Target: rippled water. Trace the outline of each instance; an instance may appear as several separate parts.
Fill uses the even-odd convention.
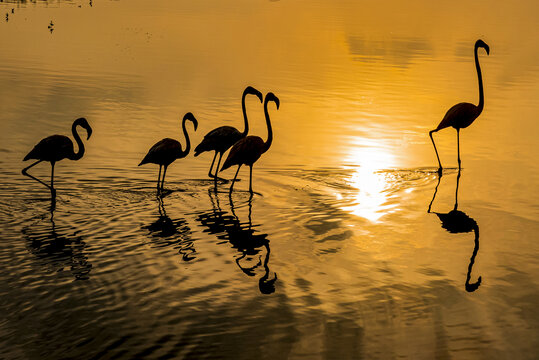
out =
[[[536,118],[539,95],[537,3],[465,2],[437,5],[426,2],[286,1],[189,2],[181,1],[4,1],[0,3],[0,110],[0,224],[2,231],[0,246],[0,358],[100,358],[437,359],[535,359],[539,345],[538,279],[539,177]],[[136,166],[153,143],[166,136],[186,144],[179,125],[182,115],[191,110],[199,121],[198,132],[189,134],[195,146],[209,130],[224,124],[242,128],[240,95],[247,85],[276,94],[282,103],[278,111],[269,105],[275,137],[271,148],[254,167],[254,197],[248,194],[248,170],[243,168],[233,196],[228,196],[228,184],[220,184],[217,192],[206,177],[212,155],[189,156],[174,163],[167,172],[166,197],[156,197],[157,166]],[[81,161],[60,161],[55,168],[56,200],[53,204],[45,187],[21,175],[22,159],[41,138],[55,133],[69,135],[74,118],[86,116],[94,131]],[[473,125],[461,132],[462,173],[456,170],[456,135],[452,129],[435,134],[445,172],[439,179],[429,134],[452,104],[464,101],[477,102],[478,93],[472,46],[479,37],[491,46],[490,57],[479,51],[485,87],[485,110]],[[267,136],[261,104],[253,97],[246,98],[252,134]],[[42,163],[31,170],[32,174],[48,181],[51,166]],[[231,179],[232,168],[221,175]]]

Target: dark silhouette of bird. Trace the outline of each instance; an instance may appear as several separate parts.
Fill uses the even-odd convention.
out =
[[[458,209],[458,194],[459,182],[461,174],[459,169],[457,177],[455,196],[455,202],[453,210],[447,213],[442,213],[434,212],[438,217],[442,223],[442,227],[451,233],[463,233],[474,232],[474,247],[472,255],[469,262],[465,284],[465,288],[467,292],[472,292],[478,289],[482,280],[480,275],[475,283],[470,283],[472,269],[479,249],[479,228],[477,222],[472,218]],[[437,192],[440,181],[440,177],[438,177],[438,182],[436,186],[434,194],[428,209],[428,213],[431,213],[431,208]]]
[[[450,126],[456,129],[457,133],[457,145],[459,170],[461,167],[459,137],[460,128],[461,129],[465,128],[472,124],[475,119],[481,114],[484,106],[484,97],[482,77],[478,57],[478,48],[484,48],[488,56],[489,52],[489,46],[481,40],[477,40],[474,47],[475,63],[477,72],[479,87],[479,104],[475,105],[470,103],[460,103],[455,105],[449,109],[436,129],[430,131],[429,134],[433,144],[439,165],[438,173],[442,175],[442,166],[440,160],[432,134]]]
[[[269,101],[274,101],[278,110],[281,101],[271,92],[266,95],[264,102],[264,110],[268,133],[268,137],[265,143],[259,136],[248,136],[240,140],[232,147],[224,164],[221,170],[222,171],[234,165],[239,165],[230,188],[230,192],[232,192],[237,176],[242,165],[248,165],[250,168],[249,192],[253,194],[252,187],[252,169],[253,165],[260,157],[264,153],[270,148],[273,136],[271,124],[267,106]]]
[[[261,92],[250,86],[248,86],[244,91],[242,97],[242,106],[244,121],[244,130],[241,134],[236,128],[229,126],[222,126],[215,129],[206,134],[204,138],[201,142],[195,149],[195,157],[206,151],[213,151],[215,152],[208,174],[209,177],[217,181],[220,163],[224,153],[239,140],[246,137],[249,129],[245,103],[246,94],[256,95],[262,104],[263,96]],[[211,172],[218,153],[219,155],[219,159],[214,176]]]
[[[196,131],[198,126],[198,122],[192,113],[190,111],[183,116],[182,127],[186,142],[186,146],[185,151],[182,151],[182,146],[178,141],[170,138],[165,138],[153,145],[138,166],[148,163],[159,164],[159,172],[157,182],[157,188],[158,192],[163,190],[166,172],[169,165],[177,159],[184,158],[189,154],[190,148],[190,140],[186,128],[186,121],[189,120],[194,124],[194,130]],[[163,166],[164,168],[163,175],[161,180],[161,172]]]
[[[78,152],[74,153],[74,148],[72,140],[65,136],[61,135],[53,135],[43,139],[24,157],[23,162],[32,159],[38,160],[22,170],[22,174],[30,177],[49,188],[53,197],[55,196],[56,192],[54,188],[54,167],[56,162],[64,159],[77,160],[81,159],[85,151],[84,145],[76,130],[77,125],[83,127],[87,132],[87,141],[92,133],[92,129],[85,118],[77,118],[72,125],[72,134],[78,146]],[[47,161],[51,163],[51,180],[49,185],[33,176],[27,173],[28,170],[42,161]]]

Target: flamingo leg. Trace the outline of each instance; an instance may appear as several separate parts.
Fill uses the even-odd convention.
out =
[[[235,183],[237,176],[241,167],[241,163],[239,166],[238,164],[238,168],[235,175],[233,180],[232,181],[232,182],[229,192],[232,193],[233,187]]]
[[[54,188],[54,171],[55,161],[51,162],[51,186],[50,184],[51,195],[54,197],[56,194],[56,190]]]
[[[28,173],[27,170],[28,170],[39,163],[43,161],[44,160],[38,160],[29,166],[25,168],[22,170],[22,174],[31,178],[37,181],[45,186],[51,190],[52,193],[52,189],[51,186],[42,181]]]
[[[213,176],[211,172],[217,155],[217,151],[215,151],[213,159],[209,170],[208,175],[211,178],[215,177]]]
[[[220,154],[217,166],[215,176],[214,178],[215,182],[216,185],[217,181],[218,180],[224,180],[226,179],[219,178],[218,175],[220,163],[222,159],[223,153],[220,153]]]
[[[253,193],[252,188],[252,171],[253,165],[250,165],[250,173],[249,188],[249,192],[252,194]]]
[[[432,135],[433,133],[439,131],[437,130],[431,130],[429,133],[429,135],[433,144],[437,158],[439,165],[439,167],[438,172],[441,177],[442,174],[442,166],[439,157],[437,149]]]
[[[160,187],[160,183],[161,175],[162,165],[159,165],[159,170],[157,182],[157,189],[159,192]]]
[[[167,168],[169,166],[165,165],[164,164],[164,169],[163,176],[161,182],[161,190],[165,189],[164,188],[164,184]]]
[[[461,169],[461,165],[460,152],[460,148],[459,133],[460,129],[457,129],[457,144],[458,156],[458,160],[459,170]]]
[[[458,193],[460,177],[461,177],[460,166],[458,171],[456,187],[455,196],[455,201],[454,210],[457,210],[458,204]]]

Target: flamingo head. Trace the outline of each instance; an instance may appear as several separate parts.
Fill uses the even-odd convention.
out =
[[[74,125],[77,126],[77,125],[83,127],[87,132],[87,140],[91,137],[92,133],[92,129],[89,124],[85,118],[82,117],[75,120]]]
[[[259,91],[251,86],[249,86],[244,90],[243,97],[244,99],[247,94],[249,94],[256,95],[259,99],[262,104],[263,98],[263,94]]]
[[[479,48],[480,47],[485,49],[487,54],[488,55],[489,55],[490,49],[488,45],[482,40],[477,40],[475,46],[477,48]]]
[[[194,130],[196,131],[198,126],[198,122],[197,120],[191,112],[189,112],[184,115],[183,120],[184,122],[188,120],[192,121],[194,125]]]
[[[278,97],[276,96],[271,92],[267,93],[265,99],[265,104],[266,104],[270,101],[271,101],[275,102],[277,109],[279,109],[280,103],[280,101]]]

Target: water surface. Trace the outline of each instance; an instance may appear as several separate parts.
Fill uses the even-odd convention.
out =
[[[182,1],[49,1],[25,2],[4,0],[0,5],[0,63],[0,169],[1,195],[0,290],[0,357],[12,359],[55,358],[103,358],[433,359],[537,358],[539,315],[536,307],[539,290],[536,234],[539,230],[539,175],[536,120],[539,92],[537,5],[530,1],[519,4],[481,1],[434,5],[427,2],[285,1],[190,2]],[[196,134],[188,124],[192,143],[197,144],[209,130],[224,124],[242,128],[240,95],[247,85],[278,95],[281,109],[269,106],[275,137],[271,148],[255,166],[253,187],[260,194],[249,197],[247,168],[231,197],[222,184],[217,192],[206,177],[212,154],[178,160],[167,170],[167,196],[156,198],[157,166],[136,167],[152,144],[166,136],[185,144],[179,121],[191,110],[200,122]],[[74,118],[85,116],[94,130],[81,161],[64,160],[55,167],[58,196],[53,213],[47,188],[21,175],[22,159],[41,138],[53,134],[69,135]],[[436,159],[428,135],[453,103],[479,101],[472,46],[479,37],[491,46],[490,57],[480,50],[486,99],[483,114],[461,134],[462,173],[456,170],[456,132],[450,128],[434,135],[446,170],[440,180],[436,173]],[[252,134],[267,137],[262,105],[252,95],[246,99]],[[30,171],[48,181],[50,166],[42,163]],[[221,175],[231,179],[232,168]]]

